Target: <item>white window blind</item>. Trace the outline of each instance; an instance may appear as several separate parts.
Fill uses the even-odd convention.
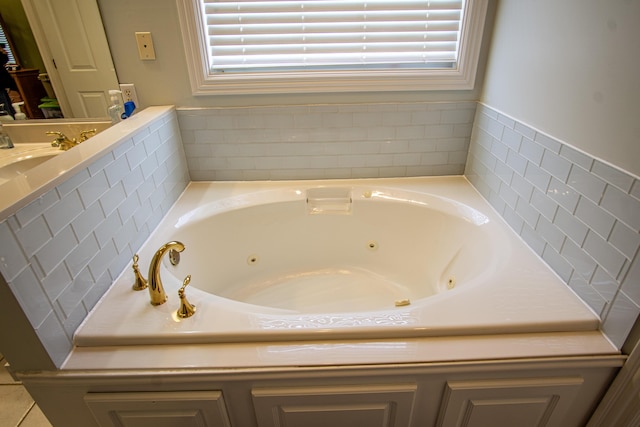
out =
[[[0,45],[4,45],[4,49],[8,56],[8,64],[13,65],[11,64],[16,64],[16,61],[7,38],[4,32],[4,30],[0,25]]]
[[[255,0],[250,1],[200,0],[202,4],[209,57],[209,69],[211,73],[264,72],[291,70],[316,70],[401,69],[413,68],[426,69],[455,69],[459,58],[460,33],[463,22],[464,0],[337,0],[277,1]]]
[[[488,0],[307,0],[300,1],[232,0],[176,0],[191,87],[194,95],[208,95],[320,93],[438,90],[467,90],[473,88],[482,43]]]

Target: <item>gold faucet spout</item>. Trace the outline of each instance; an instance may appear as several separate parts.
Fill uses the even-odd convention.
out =
[[[49,135],[55,135],[56,137],[54,141],[51,144],[52,147],[59,147],[61,150],[66,151],[74,147],[79,144],[75,138],[69,139],[64,133],[57,131],[47,131],[46,134]]]
[[[165,244],[155,253],[150,264],[148,278],[148,286],[151,302],[154,306],[163,304],[167,299],[167,298],[160,276],[160,268],[162,259],[165,254],[172,249],[181,252],[185,249],[184,244],[177,241],[172,241]]]

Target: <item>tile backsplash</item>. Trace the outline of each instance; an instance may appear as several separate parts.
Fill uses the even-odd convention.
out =
[[[134,252],[141,246],[186,186],[189,180],[176,116],[173,109],[170,114],[159,117],[148,126],[138,131],[90,165],[0,223],[0,271],[11,289],[54,363],[59,367],[72,348],[72,334],[98,300],[130,261]]]
[[[478,104],[469,150],[469,155],[465,175],[530,247],[602,318],[603,330],[616,346],[621,347],[640,312],[640,263],[638,255],[640,244],[640,180],[626,173],[571,147],[485,105]]]
[[[178,116],[190,173],[193,180],[271,180],[294,179],[363,178],[463,174],[476,105],[476,102],[431,102],[423,103],[329,105],[314,105],[279,107],[178,109]]]

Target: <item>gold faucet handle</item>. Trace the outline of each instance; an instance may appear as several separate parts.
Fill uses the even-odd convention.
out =
[[[97,129],[94,128],[94,129],[85,130],[80,132],[80,142],[83,142],[90,138],[89,137],[94,135],[97,133]]]
[[[196,311],[196,307],[189,303],[186,297],[185,292],[185,287],[189,284],[191,279],[191,275],[187,275],[184,280],[182,286],[179,290],[178,293],[180,300],[180,306],[177,311],[177,315],[181,318],[187,318],[192,316]]]
[[[56,140],[62,140],[71,141],[75,142],[75,138],[73,139],[69,139],[63,132],[57,131],[46,131],[46,134],[49,135],[54,135],[56,136]]]
[[[132,267],[134,272],[135,280],[131,288],[135,291],[138,291],[146,289],[148,285],[146,280],[141,274],[138,266],[138,262],[139,258],[138,254],[133,255],[133,265]]]

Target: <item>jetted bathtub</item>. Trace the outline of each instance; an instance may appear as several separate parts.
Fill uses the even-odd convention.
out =
[[[166,242],[181,241],[185,247],[176,266],[165,255],[160,274],[169,299],[164,305],[151,306],[148,291],[133,291],[134,273],[129,266],[92,311],[74,336],[77,346],[305,340],[355,338],[380,338],[544,332],[573,332],[599,329],[599,318],[512,232],[463,176],[430,178],[280,182],[192,182],[140,251],[139,266],[145,277],[154,252]],[[179,305],[178,290],[188,274],[192,279],[185,292],[189,302],[197,307],[194,316],[183,319],[175,315]]]

